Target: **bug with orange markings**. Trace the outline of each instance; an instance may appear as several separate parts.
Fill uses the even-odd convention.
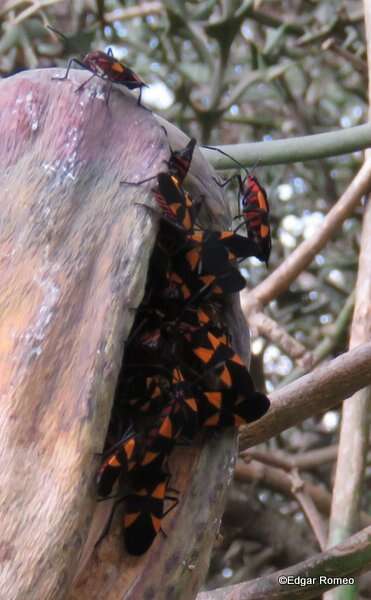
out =
[[[126,180],[122,180],[120,184],[133,185],[138,186],[153,179],[157,179],[158,186],[153,190],[156,201],[163,213],[163,218],[165,219],[175,227],[185,231],[193,231],[195,216],[195,209],[190,195],[187,191],[183,189],[182,184],[187,174],[190,167],[196,142],[193,137],[185,147],[178,150],[171,150],[169,162],[167,160],[168,172],[161,172],[149,177],[136,182]]]
[[[269,206],[266,192],[255,176],[248,174],[244,182],[241,178],[239,180],[242,214],[246,228],[248,238],[251,238],[258,248],[258,258],[268,264],[271,250],[271,235],[269,221]]]
[[[163,395],[168,397],[164,400],[162,409],[159,417],[156,422],[145,435],[145,451],[141,460],[138,464],[138,468],[149,465],[161,456],[165,459],[170,453],[178,441],[182,437],[193,438],[196,434],[198,430],[197,403],[194,397],[192,387],[186,380],[180,368],[177,367],[172,370],[171,385],[168,391]],[[152,398],[152,402],[158,402],[158,398]]]
[[[256,256],[256,243],[249,238],[240,235],[232,231],[221,231],[203,230],[187,235],[187,242],[190,248],[185,255],[186,262],[190,265],[193,271],[203,272],[215,275],[220,275],[229,271],[238,260],[247,258],[252,256]]]
[[[146,552],[153,542],[159,532],[162,531],[161,527],[163,518],[178,504],[178,498],[167,494],[168,489],[169,475],[161,469],[152,471],[152,476],[150,480],[146,477],[138,479],[134,490],[125,499],[125,513],[123,521],[124,537],[125,545],[128,553],[135,556],[139,556]],[[171,501],[172,505],[165,511],[165,504],[166,500]]]
[[[135,467],[142,455],[143,441],[141,436],[134,432],[130,431],[105,454],[105,458],[98,471],[96,482],[98,495],[102,497],[108,496],[111,492],[114,484],[118,478],[123,472],[127,473]]]
[[[173,150],[170,146],[170,157],[168,161],[164,161],[168,167],[168,174],[174,177],[179,185],[182,184],[188,173],[191,163],[195,147],[197,143],[196,138],[191,138],[185,147],[178,150]],[[121,183],[125,184],[138,186],[157,178],[159,174],[157,174],[141,180],[137,182],[122,180]],[[166,128],[162,126],[162,127],[165,132],[166,136],[167,134]]]
[[[185,231],[193,231],[194,221],[194,209],[192,200],[190,194],[183,189],[180,184],[178,178],[167,173],[160,173],[157,175],[158,187],[154,190],[157,203],[163,211],[163,215],[172,223]]]
[[[67,80],[70,69],[74,63],[91,72],[93,74],[75,90],[77,93],[83,90],[88,83],[95,77],[102,79],[108,82],[108,90],[106,94],[106,103],[108,104],[113,83],[122,85],[130,90],[140,89],[137,104],[141,106],[141,97],[143,87],[149,87],[133,70],[116,59],[111,48],[106,52],[98,50],[90,52],[83,57],[82,60],[74,57],[70,59],[67,65],[66,71],[63,77],[52,77],[56,80]],[[47,27],[63,39],[67,40],[66,36],[49,25]]]
[[[197,142],[195,138],[191,138],[187,145],[185,147],[178,150],[171,150],[170,158],[168,162],[169,174],[177,177],[180,183],[184,183],[183,182],[185,178],[188,173],[191,163],[193,155],[194,150]]]
[[[246,175],[244,179],[239,175],[232,176],[222,183],[216,182],[220,187],[226,186],[232,179],[237,178],[239,188],[241,212],[242,213],[243,223],[237,227],[236,231],[245,224],[246,228],[247,237],[251,239],[256,246],[256,252],[255,256],[267,264],[269,260],[271,249],[271,233],[269,221],[269,217],[270,209],[266,191],[255,176],[251,174],[240,162],[230,155],[219,148],[211,146],[204,145],[205,148],[216,151],[229,158],[245,171]]]
[[[214,390],[207,390],[203,390],[199,402],[198,410],[200,423],[203,428],[213,428],[217,429],[229,427],[237,427],[255,421],[265,414],[269,407],[269,400],[265,395],[258,392],[254,392],[248,395],[241,395],[236,393],[234,389]]]

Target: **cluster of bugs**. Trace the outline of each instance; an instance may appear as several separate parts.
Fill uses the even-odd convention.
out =
[[[238,268],[239,262],[253,255],[267,264],[271,248],[267,195],[255,177],[247,173],[244,179],[238,176],[241,213],[241,222],[234,231],[205,230],[197,224],[197,206],[183,185],[191,163],[197,140],[191,139],[185,148],[171,152],[166,171],[137,183],[123,181],[122,185],[140,185],[151,178],[155,180],[153,191],[161,216],[159,231],[151,260],[144,299],[138,310],[131,334],[127,342],[101,465],[97,475],[97,492],[101,499],[109,498],[119,478],[124,484],[127,492],[118,501],[125,500],[123,523],[124,539],[128,553],[138,556],[146,552],[162,528],[163,518],[178,503],[178,492],[170,486],[169,455],[178,443],[190,443],[202,432],[237,426],[258,420],[269,408],[269,398],[255,390],[252,379],[240,356],[233,350],[230,333],[223,315],[227,297],[245,288],[245,281]],[[69,70],[74,61],[108,83],[108,98],[113,83],[120,83],[131,89],[139,88],[139,105],[144,84],[136,74],[114,58],[112,52],[91,52],[81,61],[71,58],[64,79],[68,77]],[[75,91],[82,90],[90,78]],[[237,232],[245,227],[245,236]]]
[[[144,301],[139,308],[126,349],[112,414],[107,446],[97,479],[98,493],[102,498],[110,495],[117,478],[122,477],[130,488],[125,496],[126,506],[123,525],[125,543],[129,554],[140,555],[148,549],[160,530],[163,518],[178,503],[177,493],[170,485],[169,454],[178,443],[191,443],[200,432],[249,423],[261,417],[269,409],[269,399],[256,391],[249,373],[238,354],[233,350],[229,331],[223,316],[223,307],[228,296],[243,289],[245,283],[237,264],[251,255],[268,262],[270,245],[267,204],[262,205],[262,188],[251,187],[251,180],[241,180],[242,223],[246,229],[246,236],[233,231],[215,231],[203,229],[197,225],[197,209],[190,195],[182,185],[190,165],[196,141],[192,139],[183,150],[171,152],[167,172],[161,172],[155,178],[154,196],[161,213],[159,233],[151,259]],[[143,183],[122,182],[126,185],[139,185]]]

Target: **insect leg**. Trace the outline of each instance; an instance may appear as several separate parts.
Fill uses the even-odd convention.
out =
[[[68,63],[66,70],[65,75],[61,77],[58,76],[52,77],[52,80],[64,80],[68,78],[68,75],[72,65],[74,63],[78,64],[80,66],[86,70],[86,65],[77,59],[75,58],[71,58]]]
[[[85,87],[93,78],[97,76],[97,75],[98,74],[94,73],[85,81],[77,88],[76,87],[75,93],[78,93],[82,91]]]

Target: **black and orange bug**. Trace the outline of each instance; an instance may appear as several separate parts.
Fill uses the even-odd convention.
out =
[[[152,302],[156,305],[164,305],[165,301],[168,309],[168,314],[179,315],[179,303],[183,304],[184,308],[195,306],[204,301],[217,301],[229,294],[233,294],[242,290],[246,284],[245,280],[238,269],[229,264],[227,270],[219,275],[208,274],[199,274],[191,270],[183,257],[175,262],[173,270],[169,270],[161,280],[163,284],[156,286],[153,290]]]
[[[145,435],[145,452],[141,461],[139,467],[147,465],[160,455],[165,457],[169,455],[182,431],[182,425],[181,406],[178,401],[178,398],[172,395],[172,390],[169,391],[170,400],[164,406],[156,423]]]
[[[190,425],[183,415],[185,411],[194,410],[194,405],[184,393],[186,384],[180,370],[175,368],[169,376],[172,385],[161,387],[161,382],[157,376],[148,377],[145,383],[149,383],[146,400],[142,398],[138,400],[139,404],[143,399],[146,403],[145,412],[160,412],[158,419],[149,429],[143,433],[139,434],[130,430],[128,434],[105,453],[106,457],[98,472],[97,479],[98,495],[105,497],[110,493],[117,478],[123,473],[128,474],[133,470],[148,474],[154,469],[162,466],[175,444],[183,429],[183,424]],[[171,400],[166,403],[161,400],[167,392]],[[180,396],[180,389],[183,385],[183,396]],[[145,405],[141,404],[142,410]]]
[[[251,422],[258,419],[266,413],[270,405],[269,399],[263,394],[256,391],[250,374],[239,355],[236,353],[222,334],[219,338],[215,336],[211,343],[213,351],[210,352],[210,347],[205,342],[194,348],[194,353],[204,366],[208,366],[208,383],[212,385],[212,392],[206,396],[208,400],[217,410],[219,416],[217,422],[215,415],[213,422],[206,423],[207,426],[216,425],[221,426],[236,425]],[[200,419],[203,420],[202,412],[200,408]],[[210,342],[210,331],[208,337]]]
[[[201,272],[216,275],[226,274],[236,261],[256,255],[256,244],[251,240],[232,231],[220,231],[202,230],[187,235],[187,241],[190,248],[185,255],[185,259],[193,271]]]
[[[215,427],[234,426],[253,421],[259,418],[269,409],[269,399],[263,394],[256,392],[252,379],[240,356],[233,350],[228,332],[225,326],[220,327],[211,323],[193,331],[183,334],[189,344],[188,353],[188,364],[193,364],[203,382],[203,386],[198,385],[198,393],[196,393],[198,412],[200,424],[204,427]]]
[[[211,230],[183,231],[176,230],[166,221],[162,221],[154,254],[154,268],[158,271],[161,264],[164,272],[170,265],[170,259],[180,254],[180,260],[188,264],[190,271],[197,273],[219,275],[228,272],[234,262],[256,255],[256,244],[250,239],[231,231],[215,231]]]
[[[183,407],[183,413],[182,434],[192,440],[201,427],[219,427],[236,426],[253,421],[263,416],[269,407],[269,399],[263,394],[256,392],[251,376],[239,356],[230,345],[230,337],[226,327],[207,322],[202,318],[203,325],[190,334],[191,350],[199,362],[198,375],[193,384],[189,385],[181,376],[178,380],[179,395],[174,397]]]
[[[248,237],[252,239],[259,249],[259,254],[257,257],[268,265],[271,249],[271,235],[269,221],[269,206],[266,192],[255,176],[248,175],[243,183],[241,179],[239,180],[242,209],[242,214],[246,228]]]
[[[214,324],[211,324],[192,331],[184,331],[184,337],[185,343],[183,348],[188,364],[201,374],[208,372],[213,378],[216,384],[221,388],[227,388],[244,389],[246,393],[254,392],[254,387],[251,378],[239,355],[235,353],[231,345],[230,336],[226,327],[220,327]]]
[[[149,483],[146,477],[125,499],[125,513],[123,521],[125,546],[129,554],[139,556],[145,553],[152,544],[158,533],[163,530],[161,528],[163,518],[178,504],[178,498],[167,494],[168,488],[169,475],[161,470],[152,470],[152,479]],[[172,505],[165,511],[165,500],[171,501]]]
[[[196,138],[191,138],[187,145],[183,148],[179,150],[171,150],[170,158],[168,164],[169,174],[175,176],[181,184],[183,182],[187,175],[190,167],[193,156],[194,150],[197,143]]]
[[[187,324],[187,331],[201,329],[205,327],[212,331],[216,331],[219,336],[225,335],[226,343],[230,342],[230,336],[228,328],[222,314],[222,304],[218,301],[214,299],[208,299],[203,301],[195,306],[187,306],[181,320]]]
[[[135,397],[126,399],[129,407],[136,410],[141,413],[152,415],[156,414],[162,411],[166,405],[169,406],[173,402],[177,402],[179,407],[185,414],[189,408],[194,411],[194,403],[192,400],[192,392],[179,367],[175,367],[172,372],[167,369],[162,369],[166,376],[162,373],[158,373],[144,378],[144,383],[145,391],[140,395],[136,394]],[[177,424],[173,429],[173,435],[177,436]],[[170,420],[174,416],[170,414]],[[183,402],[186,406],[181,404]]]
[[[166,220],[181,231],[192,231],[194,222],[194,212],[192,199],[189,193],[184,190],[181,186],[180,180],[174,175],[164,172],[160,172],[155,176],[136,182],[131,182],[123,180],[119,183],[130,185],[140,185],[145,182],[156,178],[158,183],[157,187],[153,189],[155,195],[155,199],[162,212],[162,218]]]
[[[190,167],[194,151],[197,142],[195,138],[191,138],[187,145],[185,147],[178,150],[173,150],[170,146],[170,157],[168,161],[164,161],[168,167],[168,175],[174,177],[179,185],[181,185],[186,177]],[[157,178],[159,174],[157,174],[141,180],[137,182],[131,182],[123,179],[120,183],[125,184],[138,186]],[[167,135],[166,127],[162,127],[166,134]]]
[[[196,371],[200,373],[204,370],[224,363],[229,359],[232,354],[231,348],[228,345],[228,340],[224,331],[219,332],[211,331],[210,326],[206,326],[192,331],[184,332],[184,339],[187,343],[184,347],[184,351],[187,352],[187,362],[191,365],[193,364]]]
[[[271,234],[269,222],[269,217],[270,209],[266,192],[264,188],[255,176],[250,174],[246,168],[237,160],[233,157],[219,148],[210,146],[202,146],[218,152],[228,157],[238,166],[245,171],[246,176],[243,180],[240,175],[233,176],[225,181],[221,184],[215,180],[220,187],[227,185],[233,178],[237,179],[239,187],[241,209],[243,222],[236,230],[245,224],[247,235],[257,246],[258,253],[257,257],[268,265],[271,248]]]
[[[133,474],[134,478],[137,474],[138,469],[144,473],[151,473],[157,467],[162,467],[175,445],[178,434],[178,424],[174,422],[173,416],[175,408],[173,404],[166,404],[155,424],[150,427],[144,434],[144,451],[140,461],[137,465],[137,468]]]
[[[225,330],[220,330],[215,326],[206,331],[207,339],[203,331],[199,332],[192,336],[191,341],[193,354],[201,361],[203,365],[207,364],[214,367],[220,385],[227,388],[242,389],[247,393],[254,392],[254,387],[250,376],[241,358],[232,348],[230,338]]]
[[[193,205],[192,199],[189,193],[182,188],[182,184],[189,170],[193,155],[194,150],[196,143],[196,139],[192,138],[185,147],[179,150],[171,150],[170,157],[167,162],[168,172],[162,172],[136,182],[125,180],[121,180],[121,184],[133,185],[138,186],[157,178],[157,187],[153,190],[157,204],[159,205],[163,213],[163,218],[181,230],[188,231],[193,231],[194,222],[196,215],[196,209]]]
[[[107,105],[108,103],[113,83],[125,86],[130,90],[139,89],[139,94],[137,104],[141,106],[141,97],[143,87],[148,87],[132,69],[120,62],[114,57],[112,49],[110,47],[107,52],[97,50],[88,53],[82,60],[75,58],[71,58],[68,63],[64,77],[52,77],[56,80],[67,80],[70,69],[74,63],[91,72],[93,74],[75,90],[76,93],[80,92],[95,76],[109,83],[106,99]],[[48,28],[61,37],[66,40],[66,36],[49,25]]]
[[[181,369],[178,368],[173,371],[172,385],[170,393],[171,400],[170,401],[176,405],[177,411],[175,414],[175,420],[176,438],[181,437],[191,441],[198,432],[200,427],[198,408],[198,402],[196,396],[196,389],[184,377]]]
[[[209,274],[203,275],[199,275],[189,272],[189,270],[178,264],[177,270],[171,271],[167,274],[167,280],[163,287],[157,291],[158,299],[163,302],[176,301],[191,305],[206,299],[218,299],[228,294],[232,294],[240,291],[246,286],[246,281],[237,269],[231,266],[227,273],[217,276]]]
[[[185,331],[193,331],[204,327],[210,325],[212,321],[212,317],[207,309],[208,309],[208,304],[197,304],[197,306],[193,306],[190,302],[190,304],[185,306],[178,320],[179,330],[182,334]]]
[[[158,389],[149,401],[158,411],[159,396],[161,410],[158,418],[143,434],[143,450],[141,458],[136,464],[136,470],[151,472],[155,466],[162,466],[180,437],[193,438],[198,430],[198,423],[197,406],[192,387],[185,378],[180,368],[176,367],[172,370],[170,385],[165,389]]]
[[[173,262],[173,271],[169,274],[168,278],[177,288],[183,300],[193,303],[202,299],[214,297],[216,298],[241,291],[245,287],[246,282],[239,270],[231,264],[226,265],[226,271],[216,275],[211,273],[199,273],[192,271],[189,265],[182,256],[176,258]],[[167,289],[165,285],[163,290],[163,294],[166,299],[167,296]]]
[[[230,231],[223,231],[219,232],[210,230],[186,231],[175,229],[166,221],[161,221],[158,239],[151,262],[152,271],[154,274],[152,292],[165,300],[182,301],[199,301],[209,294],[217,296],[238,292],[245,287],[245,280],[234,265],[242,259],[256,254],[256,246],[250,239]]]
[[[263,394],[256,392],[243,396],[236,394],[235,390],[231,389],[227,390],[202,390],[202,395],[198,404],[199,416],[202,427],[213,428],[237,427],[254,421],[262,417],[268,410],[270,403],[268,398]]]
[[[246,287],[246,281],[237,268],[230,266],[227,272],[216,276],[209,274],[200,276],[199,280],[202,285],[198,293],[203,299],[217,299],[227,295],[237,293]]]
[[[96,482],[98,495],[104,497],[110,493],[115,482],[122,473],[127,473],[133,469],[141,458],[144,450],[143,445],[143,441],[140,435],[130,429],[128,434],[127,432],[124,437],[105,453],[106,457],[98,471]]]
[[[154,190],[157,203],[163,211],[163,215],[173,224],[186,232],[193,231],[194,221],[194,213],[193,202],[190,194],[183,189],[180,184],[178,178],[167,173],[160,173],[157,175],[158,187]]]
[[[132,386],[131,390],[125,390],[124,401],[130,409],[140,413],[144,413],[148,415],[152,415],[158,413],[163,407],[165,401],[164,394],[168,389],[170,384],[168,378],[162,374],[158,373],[150,376],[141,375],[134,378],[134,386]],[[143,374],[144,369],[141,367]]]

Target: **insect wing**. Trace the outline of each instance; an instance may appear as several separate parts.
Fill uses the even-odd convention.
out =
[[[177,183],[175,178],[166,173],[160,173],[158,176],[158,187],[159,193],[156,199],[166,215],[178,225],[185,230],[188,231],[192,230],[193,224],[193,218],[190,203],[190,198]]]
[[[231,267],[228,272],[224,274],[217,277],[215,282],[215,286],[220,288],[224,294],[233,294],[238,292],[245,288],[246,282],[244,278],[241,274],[238,269]]]
[[[168,476],[161,473],[155,482],[151,486],[146,485],[128,496],[126,500],[126,507],[124,519],[124,539],[128,553],[137,556],[141,555],[146,552],[153,542],[157,534],[161,528],[161,524],[164,513],[164,506]]]
[[[245,259],[252,256],[255,256],[257,249],[256,244],[249,238],[238,234],[233,232],[220,232],[221,240],[224,246],[229,252],[233,259]]]
[[[134,467],[139,458],[142,447],[142,439],[134,433],[128,437],[126,436],[123,441],[116,444],[116,448],[105,460],[98,471],[97,480],[97,487],[98,495],[105,497],[110,493],[115,482],[121,473],[126,473]]]
[[[254,392],[254,393],[242,396],[240,396],[233,406],[233,413],[241,419],[243,423],[249,423],[260,419],[268,410],[270,406],[269,398],[265,395],[259,392]]]
[[[89,53],[84,57],[83,62],[90,71],[94,72],[98,76],[115,83],[121,84],[130,89],[135,89],[146,85],[133,70],[121,63],[114,57],[112,53],[106,53],[102,51],[94,51]]]

